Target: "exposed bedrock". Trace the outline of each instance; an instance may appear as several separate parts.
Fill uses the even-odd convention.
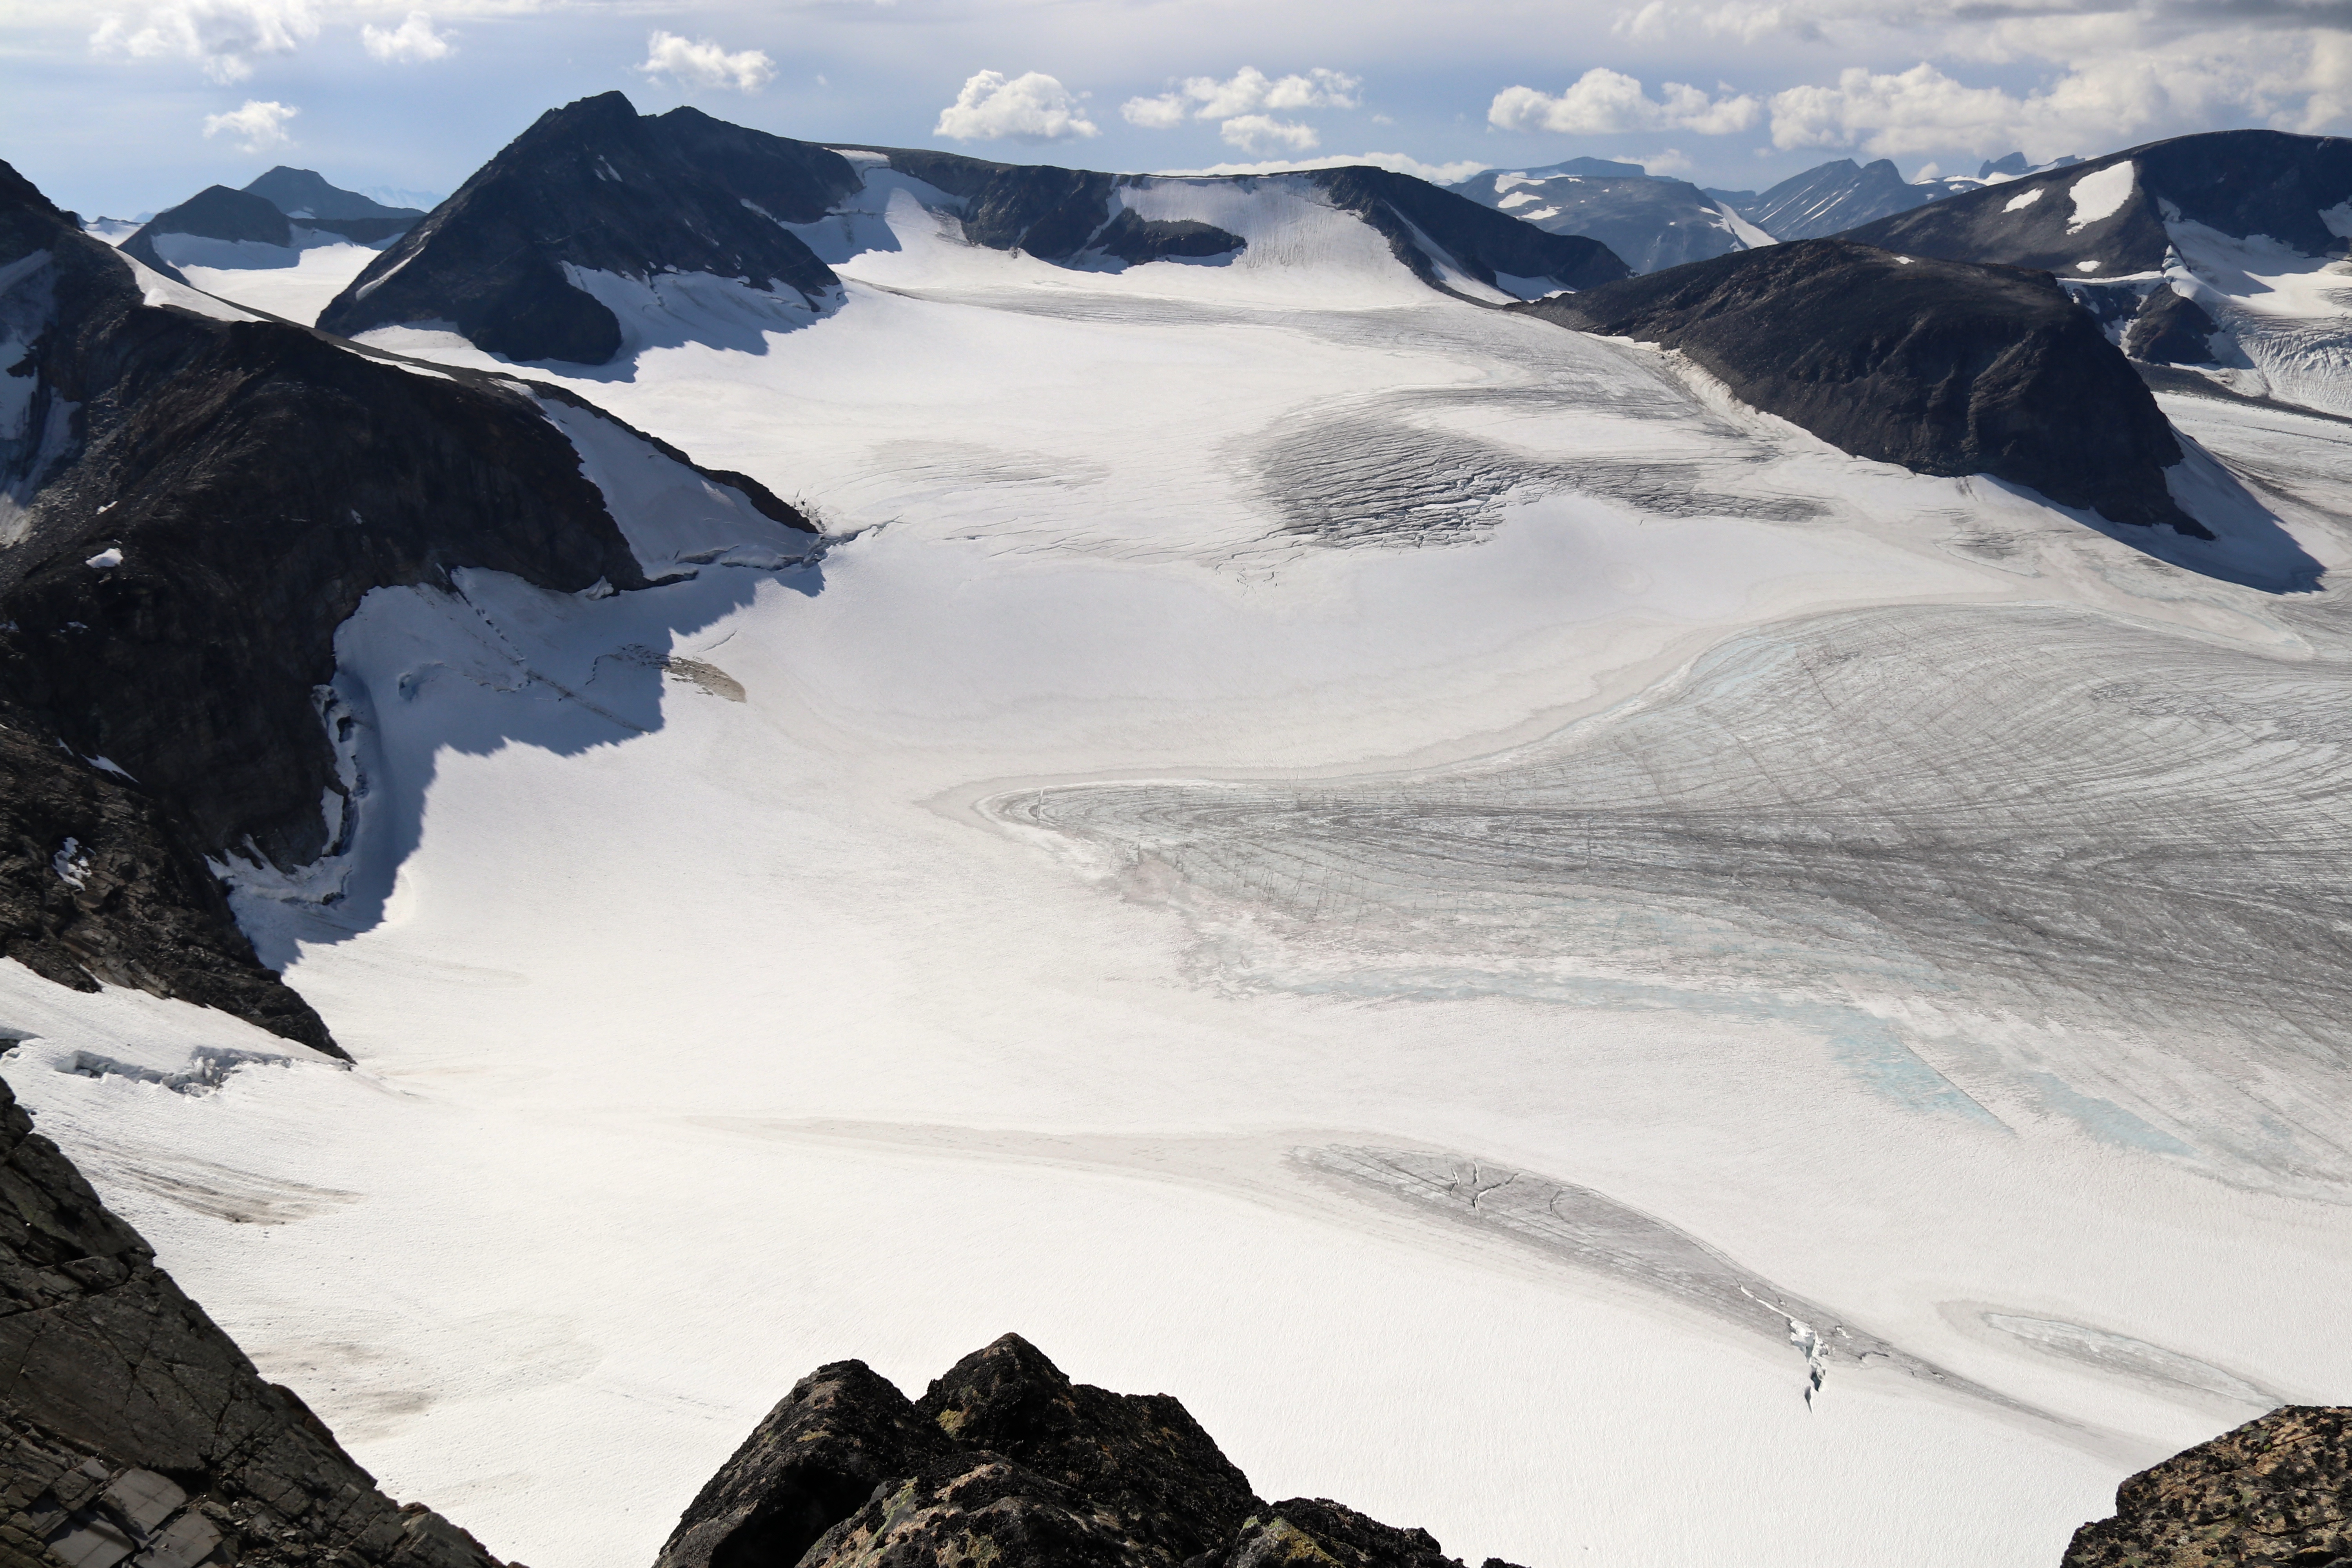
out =
[[[581,268],[644,279],[664,272],[708,273],[797,291],[813,306],[839,280],[786,226],[815,222],[864,186],[864,173],[839,151],[719,121],[689,108],[642,118],[620,92],[609,92],[549,111],[358,278],[320,316],[320,327],[345,335],[412,321],[448,322],[479,348],[515,360],[605,364],[625,346],[618,318],[575,281]],[[1123,189],[1168,182],[1159,177],[998,163],[931,149],[852,148],[947,196],[967,242],[1063,265],[1097,268],[1231,256],[1245,248],[1243,237],[1201,220],[1147,217],[1121,198]],[[1421,180],[1366,167],[1297,174],[1381,234],[1402,262],[1433,288],[1446,289],[1449,270],[1495,288],[1500,276],[1550,291],[1626,276],[1624,265],[1597,239],[1549,234]]]
[[[659,121],[639,117],[623,94],[609,92],[548,111],[467,181],[453,196],[376,259],[320,316],[321,329],[348,335],[402,321],[444,321],[485,351],[520,361],[608,362],[623,346],[619,323],[610,309],[571,281],[567,267],[639,278],[671,270],[738,278],[760,291],[792,290],[811,306],[839,283],[834,273],[782,222],[813,220],[857,179],[837,153],[729,127],[686,109]]]
[[[154,248],[156,236],[180,234],[232,242],[249,242],[282,247],[292,244],[292,227],[282,211],[263,196],[215,184],[176,206],[158,214],[123,243],[122,251],[168,277],[183,280],[181,274]]]
[[[2352,140],[2260,130],[2232,130],[2174,138],[1951,197],[1851,229],[1844,237],[1918,256],[2061,270],[2070,276],[2116,277],[2160,269],[2171,244],[2167,224],[2186,221],[2232,237],[2263,236],[2308,256],[2343,255],[2347,243],[2329,219],[2352,195]]]
[[[1815,239],[1740,252],[1519,308],[1567,327],[1676,348],[1750,405],[1789,420],[1848,453],[1938,476],[1990,474],[2121,524],[2167,524],[2184,534],[2212,537],[2171,498],[2165,474],[2184,454],[2152,395],[2120,352],[2045,273],[1914,258],[1840,239]]]
[[[158,1268],[142,1237],[112,1214],[0,1082],[0,1564],[16,1568],[187,1568],[202,1563],[273,1568],[330,1563],[351,1568],[495,1568],[495,1561],[469,1536],[424,1507],[387,1499],[293,1392],[266,1382],[231,1339]]]
[[[2352,1407],[2284,1406],[2132,1477],[2117,1489],[2116,1516],[2084,1525],[2076,1532],[2063,1559],[2063,1568],[2338,1568],[2352,1563]]]
[[[255,962],[202,863],[236,856],[292,870],[331,850],[352,821],[318,693],[334,676],[334,631],[373,588],[442,585],[462,566],[505,572],[555,591],[643,586],[645,574],[571,443],[519,383],[404,366],[283,322],[229,321],[145,302],[126,260],[79,232],[26,183],[0,164],[0,368],[15,389],[0,441],[0,722],[29,743],[0,747],[12,860],[0,861],[0,949],[68,984],[105,980],[224,1006],[274,1032],[321,1047],[331,1043],[317,1016]],[[707,473],[773,518],[807,525],[748,479]]]
[[[1391,1528],[1324,1499],[1266,1504],[1173,1396],[1121,1394],[1073,1382],[1019,1335],[1008,1334],[960,1362],[914,1402],[857,1361],[833,1363],[801,1380],[687,1510],[656,1568],[825,1568],[887,1562],[896,1568],[962,1563],[1118,1568],[1245,1568],[1291,1563],[1360,1568],[1460,1568],[1424,1531]]]

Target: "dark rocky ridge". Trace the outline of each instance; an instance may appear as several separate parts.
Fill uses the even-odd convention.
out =
[[[407,321],[446,321],[481,349],[515,360],[604,364],[620,352],[623,334],[611,310],[568,280],[566,265],[644,278],[667,270],[709,273],[797,289],[813,305],[839,280],[784,225],[815,222],[862,185],[857,167],[835,150],[725,123],[688,108],[644,118],[614,91],[551,110],[468,180],[459,192],[362,273],[320,316],[320,327],[347,336]],[[1076,267],[1227,256],[1244,248],[1242,238],[1207,223],[1149,219],[1116,203],[1118,190],[1147,177],[1007,163],[923,149],[859,148],[958,200],[966,240]],[[1337,206],[1362,216],[1423,281],[1444,288],[1433,245],[1472,277],[1492,286],[1497,271],[1572,289],[1625,275],[1621,262],[1597,241],[1543,233],[1421,180],[1359,167],[1305,174]]]
[[[177,280],[185,281],[177,269],[156,251],[153,241],[157,235],[185,234],[232,242],[253,242],[283,247],[292,244],[291,226],[283,212],[265,198],[215,184],[176,206],[158,214],[123,243],[121,249],[145,265]]]
[[[1391,1528],[1324,1499],[1266,1504],[1173,1396],[1121,1394],[1069,1381],[1048,1358],[1011,1333],[960,1362],[913,1403],[859,1362],[833,1363],[801,1381],[688,1507],[656,1568],[838,1568],[884,1562],[898,1568],[988,1562],[1013,1568],[1252,1568],[1282,1563],[1345,1568],[1460,1568],[1424,1531]]]
[[[110,1212],[0,1082],[0,1560],[16,1568],[190,1568],[199,1563],[261,1568],[497,1568],[473,1538],[418,1504],[404,1508],[384,1496],[293,1392],[266,1382],[233,1342],[155,1264],[151,1247]]]
[[[426,215],[419,209],[388,205],[365,195],[335,186],[315,172],[278,165],[250,182],[242,189],[268,200],[290,217],[296,217],[315,226],[329,223],[376,221],[409,225]]]
[[[2285,1406],[2129,1478],[2117,1490],[2116,1516],[2081,1527],[2063,1557],[2063,1568],[2205,1568],[2217,1563],[2250,1568],[2342,1568],[2352,1562],[2352,1407]]]
[[[234,852],[293,869],[334,848],[321,805],[342,788],[314,692],[333,678],[335,630],[372,588],[446,583],[461,565],[509,573],[555,591],[644,585],[638,563],[570,443],[526,393],[490,376],[412,370],[281,321],[227,321],[143,303],[128,265],[0,164],[0,334],[19,362],[0,371],[35,379],[22,431],[0,431],[0,488],[20,510],[0,557],[0,724],[28,742],[0,747],[12,858],[0,858],[0,948],[66,984],[120,983],[223,1007],[285,1037],[332,1049],[318,1016],[255,960],[203,861]],[[91,858],[92,873],[68,895],[51,858],[69,837]],[[808,526],[748,479],[713,473],[772,518]],[[81,760],[103,757],[121,772],[102,773]]]
[[[2182,450],[2148,390],[2119,352],[2045,273],[1906,258],[1843,239],[1815,239],[1731,255],[1521,308],[1563,326],[1677,348],[1751,405],[1788,419],[1849,453],[1936,475],[1990,474],[2122,524],[2167,524],[2186,534],[2211,537],[2170,498],[2163,470],[2182,459]]]
[[[1940,187],[1906,183],[1892,161],[1881,159],[1864,166],[1844,158],[1822,164],[1758,193],[1715,193],[1732,197],[1733,209],[1781,241],[1826,237],[1890,215],[1917,207],[1947,195]]]
[[[369,267],[320,313],[320,327],[349,337],[385,324],[445,321],[483,350],[514,360],[604,363],[622,348],[619,322],[607,307],[568,280],[565,265],[642,278],[669,269],[739,278],[760,290],[792,289],[814,307],[839,281],[802,240],[779,225],[823,216],[816,196],[856,187],[848,162],[820,148],[804,159],[771,155],[751,132],[727,138],[706,117],[681,110],[677,124],[640,118],[622,93],[610,92],[548,111]],[[759,196],[777,205],[756,210]]]
[[[2074,278],[2152,272],[2162,268],[2171,242],[2165,227],[2168,213],[2231,236],[2266,235],[2308,256],[2342,255],[2352,244],[2329,229],[2319,215],[2352,197],[2352,140],[2254,130],[2201,133],[2162,141],[1972,192],[1852,229],[1846,238],[1917,256],[2053,269]],[[2076,226],[2071,191],[2079,180],[2125,162],[2136,165],[2132,193],[2112,215]]]

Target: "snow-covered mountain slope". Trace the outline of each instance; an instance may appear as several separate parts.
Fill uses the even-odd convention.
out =
[[[312,331],[244,317],[79,233],[11,171],[0,184],[0,343],[13,396],[0,410],[0,699],[10,732],[40,741],[11,752],[9,806],[22,843],[48,847],[9,870],[7,950],[69,985],[127,984],[205,1001],[317,1046],[328,1043],[319,1019],[256,964],[202,865],[240,866],[247,879],[295,879],[350,836],[353,792],[362,789],[328,695],[337,629],[370,590],[486,567],[567,593],[642,587],[701,546],[802,554],[805,524],[750,480],[693,469],[680,456],[549,391],[360,353]]]
[[[881,204],[903,195],[954,224],[964,242],[1092,271],[1150,264],[1222,266],[1242,252],[1245,237],[1197,215],[1213,209],[1258,230],[1304,235],[1327,229],[1301,204],[1348,214],[1383,241],[1398,264],[1428,285],[1499,302],[1622,277],[1623,265],[1595,241],[1548,235],[1411,177],[1363,167],[1267,178],[1190,180],[1004,164],[920,149],[835,150],[733,126],[687,109],[642,119],[619,92],[551,110],[406,238],[373,264],[318,318],[324,328],[349,335],[405,323],[448,322],[478,346],[509,360],[601,365],[644,346],[623,318],[680,290],[711,302],[732,294],[737,316],[772,326],[802,325],[833,308],[836,279],[807,241],[833,261],[855,253]]]
[[[1449,188],[1554,234],[1588,236],[1603,243],[1639,274],[1773,242],[1770,235],[1686,182],[1634,174],[1630,177],[1590,174],[1561,165],[1518,171],[1487,170]]]
[[[304,1390],[368,1468],[525,1561],[639,1568],[776,1393],[809,1365],[856,1354],[907,1385],[1013,1325],[1094,1384],[1176,1390],[1255,1484],[1425,1525],[1470,1561],[2047,1565],[2125,1475],[2278,1399],[2316,1396],[2352,1374],[2337,1321],[2352,1275],[2340,1046],[2347,621],[2331,582],[2280,595],[2231,579],[2221,541],[2099,521],[1997,482],[1864,460],[1734,396],[1688,353],[1596,336],[1433,291],[1312,179],[1139,184],[1141,218],[1234,235],[1237,252],[1094,269],[971,243],[962,212],[879,155],[798,235],[842,279],[837,307],[789,327],[684,274],[607,291],[628,357],[544,380],[795,498],[828,524],[824,560],[800,567],[669,541],[693,579],[594,596],[481,570],[369,592],[337,632],[330,687],[362,794],[341,853],[294,878],[236,874],[235,908],[357,1065],[258,1058],[194,1095],[191,1055],[258,1037],[231,1019],[115,989],[84,997],[0,965],[18,1092],[270,1375]],[[2352,558],[2343,426],[2253,404],[2162,397],[2204,485],[2329,569]],[[590,438],[575,446],[617,521],[669,515],[691,478]],[[364,342],[493,377],[514,373],[445,328],[393,326]]]
[[[241,192],[215,185],[115,240],[127,253],[157,272],[218,296],[307,325],[387,245],[424,216],[412,210],[385,207],[354,193],[340,191],[314,173],[279,167],[258,178]]]
[[[2352,413],[2352,140],[2240,130],[2179,138],[2046,171],[1864,227],[1851,237],[1916,254],[2047,268],[2058,275],[2125,346],[2152,343],[2162,363],[2201,367],[2228,390]],[[2168,294],[2193,303],[2211,327],[2182,320]],[[2135,328],[2143,310],[2154,319]]]

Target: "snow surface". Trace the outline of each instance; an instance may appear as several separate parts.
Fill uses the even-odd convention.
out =
[[[2070,234],[2113,216],[2121,209],[2129,197],[2136,183],[2136,164],[2126,159],[2081,177],[2069,187],[2073,211],[2067,229]]]
[[[2177,482],[2230,516],[2219,543],[2094,528],[2025,494],[1854,460],[1738,403],[1676,358],[1433,295],[1361,226],[1273,176],[1251,198],[1171,180],[1132,198],[1247,236],[1242,258],[1086,273],[961,245],[952,219],[878,175],[871,212],[837,226],[840,308],[756,334],[724,291],[636,300],[643,349],[610,368],[547,367],[634,425],[807,502],[829,527],[823,559],[732,567],[795,542],[597,416],[549,402],[647,563],[712,562],[657,590],[554,595],[488,573],[370,595],[337,639],[356,829],[340,865],[236,897],[240,916],[359,1060],[347,1071],[218,1015],[116,990],[84,998],[0,963],[12,1084],[191,1291],[400,1496],[430,1499],[505,1556],[583,1568],[642,1568],[695,1490],[799,1373],[854,1355],[911,1388],[1009,1328],[1095,1384],[1178,1394],[1267,1496],[1327,1495],[1433,1533],[1470,1562],[2046,1567],[2126,1473],[2286,1399],[2344,1399],[2352,1227],[2334,945],[2277,942],[2234,966],[2180,832],[2278,848],[2238,872],[2314,892],[2225,907],[2324,915],[2345,856],[2347,614],[2331,589],[2282,595],[2226,579],[2253,562],[2344,563],[2345,426],[2266,409],[2167,397],[2203,462]],[[2057,897],[2069,932],[2137,919],[2142,970],[2005,954],[1939,914],[1949,897]],[[1397,1184],[1429,1169],[1523,1172],[1578,1199],[1506,1224]],[[1785,833],[1773,858],[1683,867],[1667,851],[1738,836],[1628,837],[1631,806]],[[2166,966],[2227,980],[2230,1016],[2138,994]],[[1908,865],[1918,824],[1943,830],[1922,900],[1839,865]],[[403,328],[369,341],[454,363],[496,364],[449,333]],[[1578,1216],[1603,1215],[1622,1245],[1597,1263]],[[1908,1360],[1840,1359],[1864,1335]]]
[[[166,247],[165,241],[187,240],[193,237],[161,236],[157,247],[194,286],[213,295],[305,325],[313,325],[322,310],[377,257],[380,248],[353,243],[329,243],[287,249],[247,242],[201,241],[185,247]],[[249,258],[222,255],[231,249],[268,254]],[[187,259],[181,259],[180,247],[192,252]]]

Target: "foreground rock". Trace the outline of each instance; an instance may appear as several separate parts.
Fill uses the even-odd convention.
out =
[[[335,675],[334,632],[373,588],[419,584],[446,588],[461,567],[506,572],[553,591],[643,587],[647,578],[575,448],[529,387],[467,373],[427,372],[163,285],[153,304],[131,267],[2,163],[0,170],[0,951],[68,985],[123,984],[223,1007],[284,1037],[331,1048],[321,1020],[256,960],[205,863],[237,860],[292,872],[337,849],[355,820],[319,695]],[[768,518],[804,530],[806,523],[747,479],[705,472]],[[227,193],[284,222],[262,197]]]
[[[1121,1394],[1069,1381],[1040,1351],[1011,1333],[960,1362],[914,1402],[859,1362],[833,1363],[801,1381],[689,1506],[657,1561],[657,1568],[833,1568],[887,1562],[898,1568],[979,1563],[1036,1568],[1251,1568],[1281,1563],[1357,1568],[1461,1568],[1426,1531],[1390,1527],[1323,1499],[1266,1504],[1173,1396]]]
[[[2352,1562],[2352,1407],[2285,1406],[2130,1478],[2117,1490],[2116,1517],[2084,1525],[2076,1532],[2063,1559],[2063,1568],[2205,1568],[2217,1563],[2255,1568],[2339,1568]]]
[[[469,1536],[421,1505],[400,1506],[383,1495],[294,1394],[264,1381],[236,1344],[158,1267],[139,1236],[108,1211],[60,1151],[38,1134],[5,1084],[0,1084],[0,1561],[16,1568],[194,1568],[197,1563],[369,1568],[494,1568],[495,1561]]]
[[[1840,239],[1814,239],[1723,257],[1520,308],[1567,327],[1676,348],[1750,405],[1786,419],[1849,453],[1937,476],[1991,475],[2122,524],[2162,524],[2202,539],[2212,535],[2172,499],[2164,472],[2184,458],[2170,426],[2122,353],[2044,273],[1914,258]]]

